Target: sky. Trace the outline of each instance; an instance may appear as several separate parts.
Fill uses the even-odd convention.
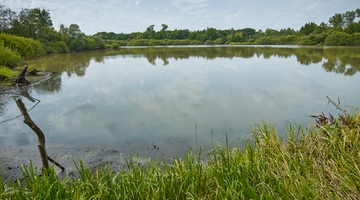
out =
[[[0,0],[0,4],[10,9],[19,13],[22,8],[43,8],[49,11],[55,29],[58,30],[61,24],[68,26],[71,24],[78,24],[82,32],[89,36],[101,31],[120,33],[143,32],[151,25],[155,25],[156,32],[162,28],[161,24],[167,24],[169,30],[180,29],[199,30],[203,30],[207,28],[226,29],[236,29],[249,28],[260,29],[264,31],[268,28],[279,30],[283,28],[291,28],[298,30],[307,23],[314,22],[318,24],[322,22],[328,23],[329,18],[338,13],[344,13],[347,11],[353,11],[360,7],[360,0]]]

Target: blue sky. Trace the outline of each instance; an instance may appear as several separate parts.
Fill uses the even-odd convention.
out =
[[[280,29],[289,27],[297,30],[306,23],[313,22],[318,24],[322,22],[328,22],[328,19],[336,13],[342,13],[360,8],[360,0],[268,0],[0,0],[0,4],[17,12],[24,8],[42,8],[49,10],[55,29],[59,28],[60,24],[69,25],[73,23],[78,24],[83,33],[91,35],[101,31],[120,33],[127,33],[139,31],[143,33],[149,25],[155,25],[155,30],[161,30],[161,24],[167,24],[170,30],[178,29],[201,30],[212,27],[219,29],[240,29],[249,27],[265,31],[267,28]]]

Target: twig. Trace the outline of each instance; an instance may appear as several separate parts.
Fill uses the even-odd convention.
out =
[[[326,96],[326,97],[328,100],[328,102],[332,103],[335,107],[335,108],[339,110],[346,115],[348,115],[346,112],[346,110],[341,108],[340,105],[339,107],[340,102],[338,99],[339,104],[336,104],[330,97]]]
[[[0,124],[10,121],[11,121],[18,118],[22,116],[22,114],[19,115],[13,118],[7,119],[3,121],[0,122]],[[34,104],[31,108],[27,110],[29,112],[40,103],[40,100],[32,97],[32,99],[34,99],[38,102]],[[14,97],[14,101],[17,101],[15,99]]]
[[[60,168],[61,168],[62,171],[66,170],[65,169],[65,167],[64,167],[60,164],[51,158],[52,157],[47,156],[48,160]]]

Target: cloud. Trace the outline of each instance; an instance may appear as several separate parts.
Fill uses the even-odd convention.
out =
[[[141,1],[139,0],[137,0],[135,3],[137,7],[140,5]]]
[[[209,0],[173,0],[171,3],[176,7],[182,11],[180,12],[201,12],[201,10],[205,9],[209,4]]]

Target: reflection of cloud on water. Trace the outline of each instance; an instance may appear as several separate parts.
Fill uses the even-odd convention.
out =
[[[153,140],[163,137],[192,136],[194,132],[194,124],[197,123],[199,135],[211,135],[211,129],[221,136],[226,133],[241,134],[245,130],[250,130],[250,126],[268,117],[270,122],[280,123],[285,120],[304,119],[318,109],[326,100],[319,97],[319,92],[329,92],[329,86],[320,81],[323,77],[319,77],[321,67],[313,69],[310,73],[307,69],[316,65],[305,68],[294,67],[293,63],[286,62],[281,59],[270,60],[266,62],[255,60],[234,59],[230,61],[223,59],[216,59],[209,62],[203,59],[193,59],[177,61],[171,61],[171,67],[155,66],[149,66],[145,59],[133,60],[128,64],[126,60],[119,60],[104,67],[89,67],[87,71],[92,78],[82,77],[87,80],[70,79],[66,82],[69,87],[64,87],[65,96],[56,100],[49,97],[52,102],[63,101],[70,105],[65,105],[59,112],[51,114],[49,121],[56,123],[56,128],[61,136],[84,141],[91,140],[124,141],[128,137],[137,137],[146,140]]]
[[[251,93],[251,100],[252,100],[257,103],[266,106],[274,107],[275,103],[274,100],[275,100],[274,96],[270,93],[263,89],[253,89]]]

